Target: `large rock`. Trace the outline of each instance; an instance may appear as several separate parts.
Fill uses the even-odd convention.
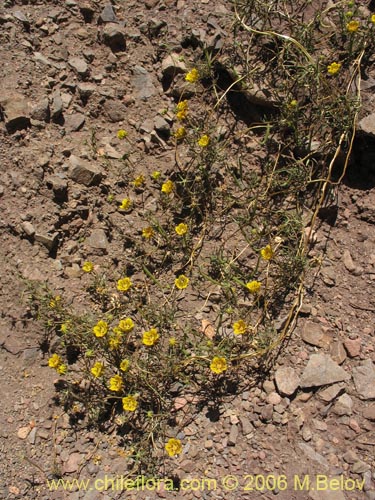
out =
[[[92,165],[87,161],[79,158],[74,155],[71,155],[70,158],[71,167],[70,172],[70,178],[74,181],[78,183],[83,185],[88,186],[94,185],[99,183],[102,177],[101,173],[96,167]]]
[[[111,4],[107,4],[103,9],[99,17],[99,22],[102,23],[118,23],[118,18],[117,20],[116,14]]]
[[[324,348],[329,346],[332,340],[332,336],[327,333],[323,331],[320,324],[309,321],[307,321],[303,329],[301,336],[303,340],[307,343],[315,346]]]
[[[73,132],[77,131],[82,128],[85,122],[85,117],[83,114],[79,113],[74,113],[70,115],[66,115],[65,118],[64,126],[67,132]]]
[[[133,75],[132,83],[139,98],[144,100],[152,96],[156,93],[156,89],[153,84],[151,75],[147,71],[146,69],[141,66],[136,66],[133,70]]]
[[[106,253],[107,253],[108,244],[108,240],[105,231],[102,229],[94,229],[91,234],[89,238],[86,241],[89,246],[94,250],[96,250],[99,254]]]
[[[31,118],[34,120],[48,122],[50,118],[50,111],[48,98],[44,98],[36,103],[32,108],[31,113]]]
[[[105,114],[111,122],[115,123],[124,120],[124,119],[126,115],[126,108],[121,102],[111,99],[109,100],[108,100],[104,103],[103,108]]]
[[[358,126],[358,130],[366,134],[375,138],[375,113],[372,113],[367,116],[359,121]]]
[[[162,62],[161,69],[164,77],[172,79],[175,75],[187,72],[187,68],[185,63],[180,59],[180,55],[176,53],[172,53],[165,58]]]
[[[350,375],[327,355],[323,354],[313,354],[310,359],[302,375],[300,384],[302,388],[317,387],[343,381],[350,379]]]
[[[353,377],[355,386],[357,391],[360,398],[366,400],[371,399],[375,399],[375,370],[373,362],[369,359],[364,362],[364,363],[357,367],[353,368]]]
[[[68,60],[69,67],[70,66],[79,76],[84,77],[88,76],[89,72],[89,68],[85,60],[77,57],[73,57]]]
[[[275,376],[275,382],[279,393],[284,396],[290,396],[295,393],[300,384],[300,379],[295,370],[291,367],[281,367],[276,371]]]
[[[24,129],[30,125],[30,111],[28,103],[22,94],[15,93],[9,94],[3,93],[0,97],[0,107],[5,123],[6,128],[10,132],[17,130]]]
[[[109,23],[105,25],[102,33],[103,41],[106,45],[110,47],[113,52],[118,52],[125,51],[126,47],[126,43],[125,34],[122,28],[118,24],[114,23]]]

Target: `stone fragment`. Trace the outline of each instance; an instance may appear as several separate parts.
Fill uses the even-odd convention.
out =
[[[370,399],[375,399],[375,370],[374,365],[371,359],[369,359],[359,366],[353,368],[353,376],[355,387],[357,391],[360,398],[365,400]]]
[[[307,343],[318,347],[325,348],[329,347],[329,346],[332,341],[332,335],[324,332],[319,324],[311,321],[307,321],[304,326],[301,336],[303,340]]]
[[[63,104],[60,92],[56,91],[51,97],[50,114],[51,119],[54,120],[58,120],[60,117],[63,111]]]
[[[345,268],[350,272],[353,272],[356,268],[356,267],[353,261],[350,253],[349,250],[345,249],[343,253],[343,257],[342,257]]]
[[[89,98],[96,90],[96,85],[88,82],[80,82],[77,87],[79,94],[81,98],[85,103]]]
[[[283,396],[290,396],[294,394],[300,384],[300,379],[297,374],[295,370],[291,367],[282,367],[276,370],[275,377],[275,381],[277,388],[278,392]]]
[[[344,386],[341,384],[334,384],[318,393],[318,397],[324,401],[328,403],[329,403],[335,399],[338,395],[344,391]]]
[[[262,408],[261,415],[261,419],[267,422],[271,421],[272,420],[273,412],[273,405],[271,404],[267,404]]]
[[[347,497],[341,489],[338,489],[340,484],[340,477],[327,476],[327,483],[324,483],[324,487],[320,482],[319,484],[314,476],[312,479],[308,498],[312,500],[347,500]],[[333,486],[332,488],[328,488],[331,483]]]
[[[328,468],[329,465],[327,460],[320,454],[315,451],[311,446],[306,444],[307,443],[299,443],[298,445],[305,455],[312,460],[313,460],[319,463],[322,467],[327,468]]]
[[[50,113],[49,102],[47,98],[45,98],[38,102],[32,107],[30,115],[33,120],[48,122],[50,118]]]
[[[40,243],[44,246],[50,251],[54,249],[57,244],[58,240],[58,233],[49,234],[41,233],[36,233],[35,236],[35,241],[39,242]]]
[[[156,88],[152,81],[152,77],[148,71],[144,67],[140,66],[134,66],[133,73],[132,84],[138,97],[139,98],[145,100],[152,96],[156,94]]]
[[[91,165],[88,161],[81,159],[75,155],[71,155],[70,158],[71,169],[70,170],[70,178],[74,181],[80,184],[87,186],[96,185],[101,181],[102,175],[100,171],[95,166]]]
[[[310,359],[302,375],[300,384],[302,388],[315,387],[332,384],[336,382],[344,381],[350,379],[350,375],[342,368],[337,364],[326,354],[313,354]]]
[[[64,473],[72,473],[77,471],[79,467],[82,462],[84,457],[81,453],[76,452],[72,452],[74,453],[71,453],[68,459],[65,463],[63,467]]]
[[[345,462],[349,464],[354,464],[357,460],[358,462],[358,456],[353,450],[349,450],[343,454],[343,458]]]
[[[371,469],[370,465],[360,460],[359,460],[352,465],[351,470],[354,474],[362,474]]]
[[[275,406],[280,404],[281,400],[281,396],[277,393],[276,392],[272,392],[268,394],[267,398],[267,402]]]
[[[81,58],[75,57],[73,57],[68,60],[69,67],[70,66],[79,76],[84,77],[88,76],[89,72],[89,68],[85,60]]]
[[[87,244],[93,248],[95,249],[102,250],[106,251],[108,247],[108,240],[105,231],[102,229],[94,229],[91,234],[89,238],[87,240]]]
[[[369,420],[374,421],[375,421],[375,404],[371,404],[371,405],[364,409],[363,413],[363,417]]]
[[[118,21],[117,17],[112,5],[110,4],[106,4],[108,5],[105,5],[99,17],[99,22],[104,23],[117,23]]]
[[[124,120],[124,119],[126,115],[126,109],[124,105],[120,102],[110,99],[111,100],[106,100],[106,101],[103,106],[103,110],[106,115],[111,122],[115,123]]]
[[[80,2],[79,8],[85,22],[88,23],[92,22],[94,14],[95,14],[95,10],[91,4],[87,2]]]
[[[34,445],[36,440],[37,428],[35,427],[34,426],[31,430],[31,431],[28,436],[28,442],[33,445]]]
[[[30,111],[29,106],[26,100],[23,95],[16,93],[9,94],[3,93],[0,97],[0,111],[2,112],[6,128],[10,132],[26,128],[30,125]]]
[[[27,18],[24,13],[18,10],[12,12],[14,18],[18,20],[24,24],[24,25],[29,26],[30,24],[29,20]]]
[[[154,127],[157,132],[164,140],[168,140],[170,136],[170,126],[168,122],[161,116],[158,115],[155,119],[154,122]]]
[[[358,126],[358,130],[370,136],[375,138],[375,113],[372,113],[367,116],[359,121]]]
[[[311,440],[312,438],[312,432],[309,426],[304,425],[302,431],[302,436],[303,440],[307,442]]]
[[[118,24],[114,23],[107,23],[104,28],[102,33],[103,41],[106,45],[110,47],[113,52],[121,52],[126,50],[126,43],[125,34],[122,28]]]
[[[263,390],[268,394],[269,394],[275,391],[275,385],[273,381],[271,380],[265,380],[263,384]]]
[[[83,114],[79,113],[73,113],[73,114],[65,116],[64,127],[65,128],[67,132],[73,132],[77,131],[81,129],[85,122],[85,117]]]
[[[53,190],[54,196],[57,201],[66,201],[67,197],[67,193],[68,185],[67,180],[61,175],[55,174],[57,175],[50,175],[46,180],[47,187]]]
[[[330,349],[330,355],[333,360],[340,365],[344,362],[347,357],[346,351],[341,341],[336,341],[331,344]]]
[[[163,76],[167,78],[172,79],[178,74],[185,73],[187,72],[187,68],[185,63],[180,59],[180,54],[173,53],[169,55],[162,61],[161,68]]]
[[[34,236],[36,231],[35,230],[34,226],[28,221],[24,221],[21,225],[21,227],[23,231],[27,236],[32,237]]]
[[[18,429],[17,434],[18,438],[22,439],[22,440],[26,439],[30,432],[30,426],[25,426]]]
[[[240,423],[243,435],[246,436],[252,433],[253,429],[253,427],[250,421],[247,417],[243,416],[241,416],[240,419]]]
[[[359,356],[361,351],[361,340],[362,339],[359,338],[355,339],[348,339],[344,341],[344,346],[350,358],[353,358]]]
[[[342,394],[337,400],[333,408],[333,412],[337,415],[341,416],[345,415],[349,416],[352,414],[353,410],[353,406],[354,404],[352,399],[349,395],[345,394]]]
[[[230,446],[236,446],[239,430],[237,425],[232,425],[230,431],[228,438],[227,445]]]

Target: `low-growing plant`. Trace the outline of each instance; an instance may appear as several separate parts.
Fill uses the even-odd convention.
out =
[[[142,172],[128,168],[119,186],[121,199],[117,208],[124,218],[134,211],[140,214],[144,223],[137,234],[124,236],[124,248],[132,248],[123,271],[102,268],[95,262],[85,261],[81,271],[90,277],[86,292],[91,303],[83,315],[64,305],[64,300],[43,289],[32,292],[36,314],[51,336],[57,335],[61,346],[49,357],[49,365],[65,379],[60,397],[69,411],[77,405],[90,422],[117,428],[132,459],[143,468],[152,462],[147,450],[156,449],[159,436],[164,438],[166,454],[173,457],[182,452],[181,442],[173,436],[167,441],[172,424],[176,422],[176,396],[186,394],[223,394],[229,380],[240,384],[243,374],[271,352],[291,330],[302,302],[303,286],[308,266],[309,239],[305,233],[306,226],[313,227],[319,209],[333,184],[332,172],[339,153],[344,153],[343,176],[353,142],[354,127],[360,103],[359,85],[353,91],[353,84],[364,70],[375,42],[375,19],[352,2],[333,4],[304,2],[288,3],[239,0],[233,3],[236,21],[231,45],[216,55],[204,48],[184,79],[189,98],[182,95],[171,110],[175,119],[171,141],[175,148],[175,164],[166,171]],[[149,212],[144,208],[144,194],[150,191],[156,200],[156,210]],[[236,98],[249,107],[241,110],[244,121],[236,121]],[[276,324],[282,313],[287,316],[281,328]],[[125,131],[119,130],[116,137],[129,140]],[[258,119],[253,121],[252,107],[257,107]],[[225,127],[224,116],[233,128]],[[95,134],[90,142],[96,147]]]

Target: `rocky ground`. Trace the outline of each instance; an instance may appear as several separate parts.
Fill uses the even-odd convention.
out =
[[[1,383],[0,440],[1,454],[0,497],[4,499],[38,499],[193,498],[280,498],[337,500],[375,498],[375,353],[374,349],[375,199],[371,175],[364,167],[374,154],[359,147],[345,183],[337,189],[337,211],[322,212],[311,255],[315,264],[295,331],[285,343],[271,372],[243,393],[228,398],[219,408],[205,408],[179,433],[185,447],[179,458],[164,461],[159,476],[197,480],[185,492],[100,490],[49,491],[46,480],[54,477],[103,479],[127,474],[126,463],[117,436],[73,426],[61,408],[54,403],[54,380],[41,344],[43,336],[40,326],[31,319],[25,296],[27,280],[46,280],[57,293],[65,293],[77,308],[82,307],[81,291],[86,283],[80,266],[90,256],[103,267],[113,265],[123,250],[121,238],[114,228],[122,228],[116,208],[106,201],[115,184],[114,198],[121,199],[121,158],[127,154],[136,166],[141,164],[144,171],[165,170],[174,159],[174,149],[168,145],[171,123],[168,114],[176,96],[166,83],[172,75],[183,73],[194,63],[194,48],[187,42],[195,37],[212,44],[222,40],[230,23],[230,8],[226,2],[215,3],[215,13],[209,1],[155,0],[110,3],[100,0],[85,1],[71,0],[50,2],[40,1],[0,1],[1,109],[1,167],[0,194],[2,242],[0,250],[2,292],[1,296],[0,363]],[[371,137],[375,127],[372,114],[360,126]],[[121,127],[129,132],[129,142],[119,140],[115,134]],[[189,401],[180,401],[184,415],[189,413]],[[310,491],[302,491],[305,476],[310,479]],[[216,488],[204,483],[207,478],[217,479]],[[339,478],[340,483],[325,483],[326,479]],[[320,491],[316,483],[317,474],[321,476]]]

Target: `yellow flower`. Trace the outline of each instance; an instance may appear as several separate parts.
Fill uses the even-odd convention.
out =
[[[116,375],[112,377],[109,382],[109,388],[111,391],[118,392],[122,390],[123,386],[123,381],[121,376],[120,375]]]
[[[57,296],[50,300],[49,305],[50,308],[52,309],[57,308],[61,300],[61,298],[58,294]]]
[[[94,266],[92,262],[88,261],[87,261],[83,264],[82,269],[83,271],[87,273],[91,273],[94,269]]]
[[[103,363],[99,362],[96,362],[93,366],[90,371],[91,371],[92,375],[96,378],[100,377],[103,373],[104,369],[104,367]]]
[[[188,111],[188,105],[187,100],[183,100],[185,101],[181,101],[177,104],[177,108],[176,117],[177,119],[182,121],[182,120],[186,119]]]
[[[186,134],[186,130],[184,126],[177,128],[175,132],[174,133],[174,137],[178,140],[180,140],[184,138]]]
[[[216,374],[219,374],[227,370],[227,363],[226,358],[222,357],[217,357],[217,356],[212,359],[210,366],[211,371]]]
[[[159,171],[153,171],[151,175],[151,177],[155,180],[159,179],[161,175],[161,172]]]
[[[130,364],[129,360],[125,359],[121,361],[120,366],[120,370],[124,372],[126,372],[128,369]]]
[[[147,346],[152,346],[156,343],[159,338],[159,336],[158,332],[156,328],[153,328],[143,333],[142,343]]]
[[[298,101],[295,99],[291,100],[289,103],[289,107],[292,108],[296,108],[298,105]]]
[[[189,283],[189,278],[188,278],[184,275],[179,275],[175,280],[175,286],[179,289],[181,290],[187,288],[187,287]]]
[[[201,136],[201,137],[198,141],[198,145],[203,148],[208,146],[210,140],[209,136],[205,134],[206,135]]]
[[[258,281],[254,280],[246,284],[246,288],[253,294],[257,294],[260,290],[261,286],[261,283]]]
[[[108,323],[102,320],[100,320],[93,328],[93,332],[96,337],[99,337],[97,338],[103,337],[107,334],[108,330]]]
[[[132,331],[134,327],[134,323],[132,319],[130,318],[125,318],[127,319],[120,320],[119,323],[118,327],[121,331],[126,333]]]
[[[127,277],[125,277],[123,278],[118,280],[117,283],[117,290],[124,292],[126,292],[131,288],[132,284],[131,279]]]
[[[375,14],[373,14],[370,19],[372,23],[374,23],[375,25]]]
[[[132,203],[130,199],[128,198],[124,198],[121,203],[119,207],[119,210],[123,210],[126,211],[130,209]]]
[[[174,346],[176,345],[176,338],[174,337],[170,337],[169,340],[169,346],[173,347]]]
[[[151,239],[154,235],[155,234],[153,228],[149,226],[149,227],[144,228],[142,231],[142,236],[146,239]]]
[[[191,83],[195,83],[199,78],[199,73],[197,69],[195,68],[194,68],[186,74],[185,79],[187,81]]]
[[[135,188],[138,188],[142,186],[145,182],[145,176],[141,174],[134,179],[133,184]]]
[[[66,374],[67,370],[67,365],[65,364],[61,364],[57,367],[56,371],[61,375],[62,375]]]
[[[48,362],[48,366],[52,368],[57,369],[58,367],[61,363],[61,358],[58,354],[54,353],[49,359]]]
[[[173,181],[169,180],[166,181],[166,182],[162,184],[161,191],[166,194],[170,194],[173,190],[174,189],[174,185]]]
[[[117,137],[121,140],[125,138],[128,134],[127,133],[124,129],[119,129],[117,133]]]
[[[327,66],[327,71],[329,75],[333,75],[337,74],[340,70],[341,67],[341,63],[334,62]]]
[[[170,438],[166,444],[165,445],[165,449],[170,457],[174,457],[182,453],[182,444],[180,440],[175,438]]]
[[[267,246],[261,249],[260,252],[261,257],[265,260],[269,260],[273,257],[274,253],[270,245],[267,245]]]
[[[246,322],[241,319],[239,320],[233,324],[233,330],[235,335],[241,335],[246,333],[248,328]]]
[[[186,119],[187,115],[187,111],[180,111],[176,113],[176,118],[181,121],[184,121],[182,120]]]
[[[359,29],[360,25],[360,22],[356,20],[353,20],[346,24],[346,26],[347,30],[351,33],[355,32]]]
[[[68,331],[71,325],[70,321],[66,321],[66,322],[61,324],[60,329],[60,331],[64,334],[66,334]]]
[[[175,232],[180,236],[182,236],[186,234],[188,230],[188,226],[184,223],[179,223],[175,228]]]
[[[130,395],[129,395],[126,397],[122,398],[122,402],[123,408],[125,411],[135,411],[138,405],[137,399]]]
[[[182,100],[184,101],[180,101],[177,105],[177,111],[186,111],[188,108],[188,101],[186,100]]]
[[[108,343],[111,350],[114,350],[118,349],[122,341],[122,331],[118,328],[115,327],[113,330],[114,330],[114,334],[112,335],[111,336]]]

